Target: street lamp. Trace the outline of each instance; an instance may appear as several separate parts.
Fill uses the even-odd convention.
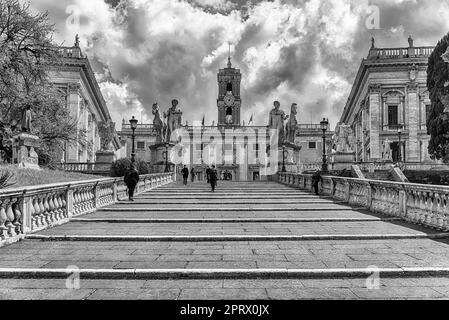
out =
[[[402,133],[402,125],[398,125],[398,131],[399,145],[398,158],[398,162],[402,162],[402,157],[401,153],[402,149],[401,151],[402,145],[401,139]]]
[[[165,155],[165,168],[164,172],[166,173],[170,172],[168,160],[168,152],[169,144],[167,143],[165,143],[165,150],[166,148]]]
[[[322,118],[324,119],[320,122],[321,129],[323,132],[323,156],[322,171],[323,173],[327,173],[328,172],[328,168],[326,152],[326,132],[328,128],[329,123],[327,119],[326,118]]]
[[[286,148],[285,143],[282,148],[283,148],[283,162],[282,171],[284,174],[287,170],[286,169],[285,160],[286,162]]]
[[[131,120],[129,120],[131,126],[132,132],[132,149],[131,160],[134,165],[135,162],[136,151],[135,148],[135,131],[137,128],[138,120],[133,116]]]

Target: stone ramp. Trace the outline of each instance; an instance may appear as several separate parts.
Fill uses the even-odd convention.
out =
[[[220,182],[217,193],[210,193],[209,187],[202,182],[187,186],[176,184],[162,187],[137,197],[136,202],[123,202],[88,215],[76,218],[70,223],[31,235],[23,241],[0,249],[0,297],[8,299],[215,299],[331,299],[430,298],[447,299],[449,295],[449,239],[448,235],[354,208],[271,182],[258,183]],[[70,290],[66,288],[67,268],[75,265],[81,273],[81,286],[79,290]],[[374,270],[381,272],[379,288],[367,288],[367,280]]]

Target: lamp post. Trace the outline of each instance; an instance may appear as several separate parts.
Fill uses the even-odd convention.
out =
[[[398,125],[398,135],[399,141],[398,145],[399,143],[398,154],[398,161],[399,163],[402,162],[402,156],[401,152],[402,146],[401,135],[402,137],[402,125]]]
[[[321,129],[323,132],[323,156],[322,171],[323,173],[327,173],[328,172],[328,168],[326,150],[326,132],[328,128],[329,123],[327,119],[326,118],[322,118],[324,119],[320,122],[321,128]]]
[[[165,155],[165,168],[164,172],[166,173],[170,172],[168,160],[168,152],[169,144],[167,143],[165,143],[165,150],[166,148]]]
[[[282,148],[283,148],[283,162],[282,171],[284,174],[287,170],[286,169],[285,163],[286,159],[286,148],[285,143]]]
[[[131,120],[129,120],[131,126],[132,132],[132,149],[131,160],[134,165],[135,162],[136,153],[135,146],[135,131],[137,128],[138,120],[133,116]]]

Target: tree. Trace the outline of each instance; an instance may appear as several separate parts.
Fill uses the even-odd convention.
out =
[[[449,117],[444,112],[445,107],[441,101],[442,97],[449,94],[449,64],[442,57],[448,49],[449,45],[449,33],[444,38],[439,41],[429,59],[427,74],[427,86],[429,91],[431,102],[431,107],[429,116],[427,120],[427,130],[429,135],[431,136],[428,150],[432,159],[441,159],[445,163],[449,162]]]
[[[65,98],[49,80],[47,71],[48,66],[62,63],[57,47],[53,41],[54,26],[49,22],[48,12],[35,14],[31,12],[29,3],[22,4],[17,0],[1,0],[0,5],[0,132],[3,139],[0,148],[9,157],[11,153],[10,140],[12,134],[17,133],[21,129],[19,124],[23,111],[30,105],[33,116],[33,134],[39,136],[41,143],[38,153],[47,155],[51,158],[61,154],[67,142],[85,143],[85,131],[78,130],[77,119],[72,118],[66,106]]]
[[[111,168],[111,176],[114,177],[123,177],[129,169],[132,163],[131,159],[129,158],[121,158],[123,159],[119,159],[112,163]],[[150,169],[147,163],[143,160],[136,159],[135,166],[140,175],[150,174]]]

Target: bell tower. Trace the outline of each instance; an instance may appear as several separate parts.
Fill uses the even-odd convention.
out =
[[[230,46],[229,49],[229,54],[227,68],[218,70],[218,97],[217,101],[218,113],[218,126],[231,127],[241,125],[240,111],[242,102],[240,94],[241,78],[241,74],[240,70],[232,67],[230,51]]]

